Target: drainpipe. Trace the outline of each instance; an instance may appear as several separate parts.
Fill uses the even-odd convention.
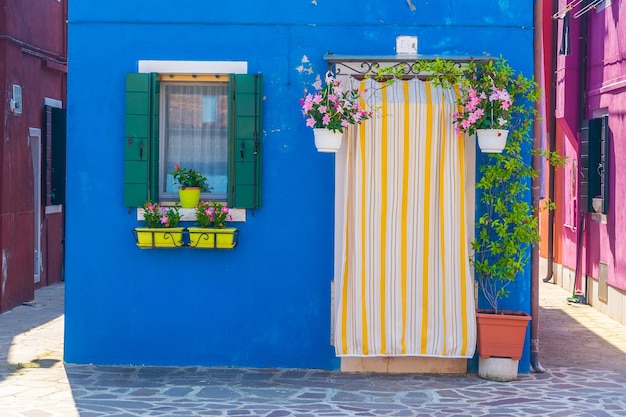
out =
[[[531,313],[532,319],[531,323],[530,358],[530,363],[533,369],[537,372],[543,373],[547,371],[538,363],[538,353],[539,349],[538,342],[539,306],[539,289],[538,285],[539,277],[539,245],[534,245],[532,249],[531,264]],[[542,63],[543,58],[542,51],[542,35],[543,25],[542,0],[535,0],[534,5],[534,69],[535,79],[541,79]],[[533,208],[537,214],[539,210],[541,197],[540,192],[540,178],[538,176],[532,180],[532,202]],[[536,119],[533,128],[533,148],[540,148],[541,144],[541,125]],[[539,171],[541,167],[541,157],[535,153],[532,157],[532,165],[534,170]],[[538,114],[541,114],[541,100],[534,104]]]
[[[587,49],[588,13],[584,13],[581,17],[580,33],[579,70],[579,130],[579,141],[583,123],[586,118],[586,104],[587,106],[586,94],[587,82],[586,84],[587,68]],[[584,291],[581,281],[584,275],[582,269],[582,253],[584,249],[584,242],[589,241],[588,237],[589,231],[586,225],[586,219],[587,213],[579,203],[578,211],[580,216],[579,227],[582,229],[578,231],[577,247],[576,270],[573,294],[567,301],[586,304],[586,284]],[[589,4],[589,0],[583,0],[581,10]],[[578,168],[579,184],[580,182],[580,162]],[[578,154],[580,156],[580,146]]]

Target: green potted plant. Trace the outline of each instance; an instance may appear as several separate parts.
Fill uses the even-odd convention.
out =
[[[158,203],[154,203],[147,201],[143,208],[144,212],[143,214],[145,227],[136,227],[134,231],[138,247],[143,248],[166,247],[179,247],[183,245],[182,235],[184,228],[178,226],[181,217],[179,211],[179,205],[169,206],[162,206]]]
[[[314,84],[315,92],[306,94],[300,101],[301,111],[306,120],[306,126],[313,128],[315,143],[319,152],[337,152],[341,145],[343,130],[351,124],[358,124],[371,117],[371,112],[365,110],[360,104],[361,94],[358,89],[345,87],[343,82],[336,79],[330,71],[326,74],[324,86],[320,79]]]
[[[181,206],[184,208],[195,208],[200,199],[200,192],[208,189],[207,180],[201,173],[193,169],[189,169],[181,168],[178,163],[174,165],[175,169],[172,174],[173,178],[179,185],[178,189]]]
[[[549,202],[537,209],[533,209],[530,198],[530,183],[539,174],[524,156],[530,146],[532,154],[539,154],[547,159],[552,165],[563,165],[564,159],[555,154],[532,148],[532,124],[536,115],[534,104],[540,97],[540,91],[534,81],[514,72],[503,59],[486,65],[482,69],[481,74],[489,74],[490,79],[497,80],[496,85],[508,92],[497,97],[507,97],[502,120],[496,123],[509,127],[508,142],[502,153],[483,153],[483,162],[480,166],[476,188],[479,194],[479,209],[481,214],[476,223],[475,238],[472,243],[473,255],[470,261],[473,266],[481,295],[491,308],[477,311],[479,366],[479,376],[489,379],[507,381],[517,378],[517,361],[521,358],[528,323],[531,317],[523,312],[502,311],[499,302],[509,295],[509,288],[530,262],[531,248],[540,241],[537,210],[553,209],[553,203]],[[513,362],[499,370],[489,358],[510,358]]]
[[[189,233],[190,247],[201,248],[211,248],[230,249],[236,246],[237,228],[226,227],[228,221],[233,221],[229,208],[225,205],[214,200],[210,202],[200,201],[196,208],[196,217],[199,227],[188,227]]]

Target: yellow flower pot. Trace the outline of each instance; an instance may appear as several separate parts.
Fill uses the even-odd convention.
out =
[[[199,187],[187,187],[183,189],[179,186],[179,197],[182,208],[194,208],[198,205],[200,198],[200,193],[201,191]]]
[[[146,248],[165,247],[169,248],[174,247],[181,247],[183,244],[182,236],[184,228],[182,227],[177,227],[175,228],[136,228],[134,229],[136,236],[137,246],[141,248]]]
[[[231,249],[237,244],[235,237],[237,233],[237,228],[214,228],[188,227],[189,235],[189,246],[193,248],[212,248]]]

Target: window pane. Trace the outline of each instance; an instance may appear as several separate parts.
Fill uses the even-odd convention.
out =
[[[203,193],[202,198],[207,199],[225,200],[227,193],[227,136],[228,122],[227,83],[162,83],[161,88],[161,106],[160,153],[161,158],[160,171],[160,199],[178,200],[177,186],[171,174],[176,163],[186,169],[191,168],[197,170],[208,179],[209,193]]]

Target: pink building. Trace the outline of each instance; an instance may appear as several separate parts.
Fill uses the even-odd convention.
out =
[[[548,278],[552,277],[554,281],[571,291],[574,299],[591,304],[617,321],[626,324],[626,209],[621,204],[626,197],[626,175],[620,171],[626,161],[626,60],[626,26],[622,23],[626,16],[626,3],[613,0],[577,0],[569,2],[558,0],[558,10],[552,10],[553,36],[555,49],[552,64],[556,88],[554,97],[555,118],[549,130],[554,132],[554,147],[570,159],[565,169],[557,169],[554,176],[554,199],[557,205],[553,226],[553,239],[548,235],[549,226],[545,226],[541,252],[543,257],[548,259]],[[544,215],[543,223],[548,224],[548,218]]]
[[[0,0],[0,109],[0,130],[2,137],[0,144],[0,313],[34,298],[34,289],[62,280],[63,259],[65,179],[65,109],[67,62],[66,28],[67,0],[24,0],[18,1]]]

